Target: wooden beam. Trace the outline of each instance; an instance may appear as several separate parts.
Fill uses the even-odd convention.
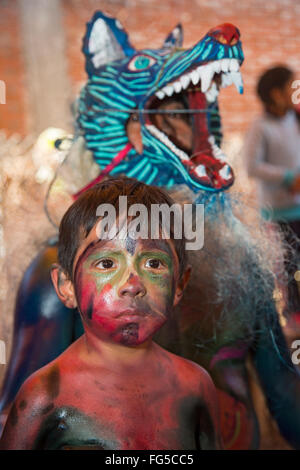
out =
[[[72,129],[72,118],[70,108],[71,102],[70,83],[68,77],[65,50],[65,41],[60,0],[18,0],[21,18],[23,47],[26,72],[26,86],[29,115],[28,127],[33,132],[39,133],[49,126],[60,127],[70,130]]]

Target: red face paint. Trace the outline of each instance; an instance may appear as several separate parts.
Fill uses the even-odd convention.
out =
[[[173,305],[174,285],[174,264],[178,263],[176,255],[172,251],[167,241],[163,240],[138,240],[134,246],[126,240],[115,239],[97,243],[92,243],[80,257],[76,265],[75,274],[75,290],[78,303],[85,324],[95,332],[99,338],[128,345],[138,345],[148,340],[165,322],[169,312]]]

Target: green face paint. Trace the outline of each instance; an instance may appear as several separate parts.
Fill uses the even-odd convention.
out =
[[[124,240],[114,239],[91,247],[91,250],[87,249],[84,256],[80,258],[77,264],[75,273],[75,289],[78,302],[83,319],[91,327],[103,338],[132,345],[137,345],[147,340],[165,322],[173,304],[174,291],[175,285],[174,264],[178,263],[177,257],[172,251],[167,241],[158,239],[154,242],[147,240],[137,240],[135,250],[127,250],[128,243]]]

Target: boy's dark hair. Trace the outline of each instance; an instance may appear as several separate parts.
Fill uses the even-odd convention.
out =
[[[283,89],[284,87],[293,76],[293,71],[288,68],[284,66],[277,66],[269,69],[264,72],[261,76],[258,81],[256,90],[259,97],[265,106],[267,107],[273,103],[270,95],[272,90],[276,88],[279,89]]]
[[[115,207],[117,216],[119,209],[119,196],[127,196],[128,209],[133,204],[144,204],[149,212],[152,204],[166,204],[170,207],[174,202],[168,194],[163,190],[157,187],[147,185],[133,178],[120,177],[118,178],[110,178],[102,182],[97,184],[90,189],[84,192],[71,206],[64,215],[59,227],[58,260],[60,265],[68,275],[71,280],[72,277],[73,264],[77,250],[82,240],[87,237],[99,218],[96,214],[97,207],[102,204],[111,204]],[[180,277],[182,276],[186,263],[185,239],[183,235],[180,239],[174,239],[174,222],[171,217],[170,237],[173,241],[179,262]]]

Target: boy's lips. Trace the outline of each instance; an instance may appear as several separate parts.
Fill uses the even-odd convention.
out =
[[[130,317],[130,318],[135,317],[145,317],[146,313],[145,313],[142,311],[134,308],[132,309],[127,309],[118,314],[117,318],[121,318]]]

